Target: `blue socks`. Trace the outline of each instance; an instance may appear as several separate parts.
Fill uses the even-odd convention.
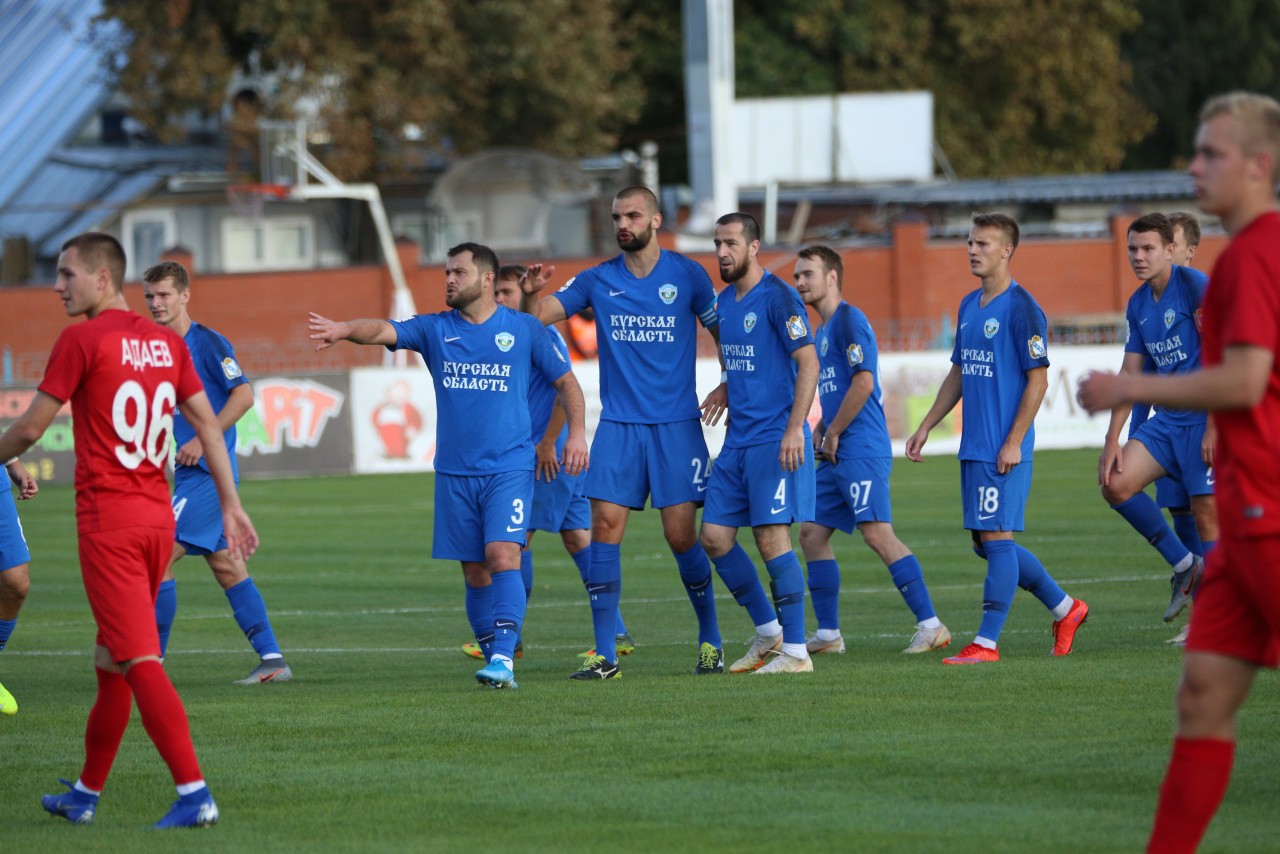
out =
[[[480,647],[485,661],[489,661],[493,653],[494,639],[493,590],[492,586],[477,587],[465,586],[465,611],[477,643]]]
[[[888,566],[892,580],[918,623],[936,616],[923,576],[921,565],[914,554],[909,554]]]
[[[771,590],[779,621],[783,628],[783,642],[789,644],[805,644],[804,607],[805,580],[799,560],[793,550],[765,562],[765,566],[771,578]]]
[[[1173,528],[1180,542],[1192,553],[1202,557],[1207,554],[1207,546],[1201,542],[1196,524],[1194,515],[1189,512],[1172,514]]]
[[[591,557],[591,548],[589,546],[570,556],[574,562],[579,572],[584,588],[587,582],[589,568]],[[622,635],[627,634],[627,629],[622,617],[619,609],[616,620],[615,635]]]
[[[1018,586],[1032,594],[1049,610],[1055,609],[1066,597],[1065,593],[1043,566],[1036,556],[1026,548],[1015,543],[1018,568]]]
[[[524,548],[521,552],[520,574],[522,583],[525,591],[526,601],[530,598],[533,590],[534,576],[533,556],[530,548]]]
[[[723,647],[718,625],[712,580],[711,564],[701,544],[697,543],[690,549],[682,553],[672,552],[679,569],[680,576],[697,617],[699,628],[699,644],[708,643],[717,648]]]
[[[712,561],[718,574],[737,602],[746,609],[754,625],[763,625],[779,618],[773,606],[764,590],[755,566],[741,546],[735,543],[734,547],[726,554]]]
[[[492,623],[494,632],[493,655],[501,655],[512,661],[515,657],[515,648],[519,638],[526,607],[526,599],[520,571],[516,570],[506,570],[492,573]]]
[[[158,589],[155,607],[155,616],[159,637],[161,658],[165,657],[177,607],[176,579],[170,579],[161,583]]]
[[[838,562],[832,559],[808,561],[808,585],[818,629],[839,630],[838,606],[838,598],[841,580]]]
[[[619,621],[618,614],[621,585],[621,566],[620,545],[593,542],[589,550],[591,554],[586,587],[590,602],[596,653],[603,656],[609,663],[617,663],[615,629]]]
[[[1190,550],[1181,542],[1167,523],[1163,514],[1153,499],[1144,492],[1139,492],[1127,500],[1112,507],[1116,511],[1156,549],[1171,567],[1175,567],[1186,558]]]
[[[12,620],[6,620],[0,619],[0,652],[4,649],[16,626],[17,620],[16,617]]]
[[[983,615],[979,629],[978,636],[997,643],[1018,586],[1019,571],[1017,545],[1013,540],[992,540],[983,544],[987,558],[988,568],[984,586]]]
[[[260,658],[268,654],[281,655],[281,651],[268,618],[264,602],[252,578],[252,576],[224,591],[232,607],[235,620]]]

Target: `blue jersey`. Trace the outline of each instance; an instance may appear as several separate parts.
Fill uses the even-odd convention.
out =
[[[600,367],[601,420],[645,424],[672,423],[701,417],[695,384],[697,320],[710,329],[715,326],[715,291],[704,268],[678,253],[662,250],[658,263],[646,278],[636,278],[627,268],[622,254],[573,277],[555,295],[569,316],[590,307],[594,311]]]
[[[434,466],[438,473],[463,476],[489,475],[535,468],[528,398],[532,374],[536,371],[551,383],[569,371],[568,362],[554,349],[543,325],[530,315],[498,305],[494,314],[481,324],[470,323],[455,310],[390,322],[397,334],[397,343],[390,349],[409,349],[421,353],[433,377],[437,409],[437,446]]]
[[[842,459],[892,457],[892,451],[883,405],[883,398],[878,361],[878,347],[874,332],[864,313],[859,309],[842,301],[828,322],[824,323],[814,334],[820,365],[818,392],[824,424],[829,426],[835,418],[856,374],[865,370],[873,379],[873,391],[853,420],[840,435],[837,454]]]
[[[1154,372],[1161,375],[1181,374],[1199,370],[1201,361],[1199,314],[1208,279],[1203,272],[1174,264],[1170,278],[1161,296],[1157,301],[1149,283],[1143,283],[1129,300],[1126,312],[1127,332],[1125,352],[1140,354],[1154,367]],[[1155,407],[1169,423],[1187,425],[1204,423],[1206,415],[1202,412]]]
[[[187,346],[209,402],[215,414],[222,410],[234,388],[247,382],[228,340],[216,331],[193,322],[183,338]],[[173,433],[176,444],[179,448],[197,435],[194,428],[188,423],[179,410],[174,409]],[[224,434],[228,454],[230,458],[233,476],[238,477],[238,465],[235,452],[237,428],[233,425]],[[203,455],[197,464],[200,469],[209,473],[207,460]],[[175,475],[179,475],[186,466],[179,466]]]
[[[529,392],[529,407],[531,423],[531,440],[535,446],[544,437],[557,400],[557,392],[554,386],[536,371],[531,377]],[[547,326],[546,330],[553,346],[561,357],[568,364],[568,349],[563,337],[555,327]],[[562,426],[555,443],[557,457],[561,456],[568,433],[567,423]]]
[[[790,354],[813,341],[808,325],[808,315],[797,291],[772,273],[766,272],[761,280],[739,300],[734,285],[727,286],[719,295],[716,311],[719,317],[721,350],[728,375],[729,422],[724,447],[741,448],[779,441],[783,436],[793,406],[797,366]]]
[[[1014,280],[1008,288],[985,306],[981,306],[982,289],[974,290],[962,300],[958,313],[957,330],[951,361],[961,369],[963,409],[959,459],[995,463],[1012,427],[1027,384],[1027,370],[1048,366],[1046,317],[1031,295]],[[1034,443],[1034,423],[1027,431],[1021,444],[1022,461],[1031,462]]]

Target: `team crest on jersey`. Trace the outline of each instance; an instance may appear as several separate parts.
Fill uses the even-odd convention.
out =
[[[1000,328],[999,320],[991,318],[984,323],[984,334],[986,338],[991,339],[997,334]]]
[[[846,350],[847,359],[850,366],[855,366],[862,363],[864,356],[863,351],[860,345],[856,343],[851,343]]]
[[[508,332],[500,332],[495,337],[495,342],[501,352],[508,352],[515,344],[515,336]]]
[[[792,316],[787,321],[786,326],[789,337],[793,340],[797,340],[806,336],[807,332],[807,328],[804,320],[798,316]]]
[[[1034,335],[1028,341],[1028,348],[1029,354],[1032,359],[1043,359],[1046,355],[1046,344],[1040,335]]]
[[[744,329],[748,334],[754,329],[758,318],[754,312],[749,312],[744,318]]]
[[[225,377],[229,380],[233,380],[242,376],[242,371],[235,359],[230,357],[222,359],[221,367]]]
[[[1167,309],[1164,315],[1164,322],[1167,329],[1172,327],[1176,319],[1176,312],[1172,309]]]
[[[678,291],[674,284],[667,283],[659,287],[658,294],[661,300],[668,305],[672,304],[676,298]]]
[[[821,340],[819,345],[820,355],[824,357],[826,356],[829,348],[829,339],[824,336]]]
[[[570,278],[566,283],[559,288],[557,292],[562,292],[568,290],[572,285],[576,279],[576,276]]]

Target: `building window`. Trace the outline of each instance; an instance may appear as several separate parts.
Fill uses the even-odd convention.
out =
[[[224,219],[222,223],[222,243],[223,269],[227,272],[245,272],[263,270],[306,269],[315,265],[315,239],[313,221],[306,217],[284,217],[253,221],[235,217]]]
[[[126,280],[138,281],[145,270],[159,262],[163,253],[177,243],[176,215],[173,209],[151,209],[124,212],[122,219],[122,240],[127,256]]]

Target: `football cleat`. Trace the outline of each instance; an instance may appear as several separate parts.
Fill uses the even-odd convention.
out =
[[[570,674],[569,679],[585,681],[590,680],[617,679],[622,677],[618,663],[610,663],[601,655],[591,655],[582,665],[580,669]]]
[[[1052,628],[1054,643],[1051,655],[1057,656],[1066,655],[1072,653],[1074,637],[1081,626],[1087,621],[1089,614],[1089,607],[1083,600],[1075,599],[1067,615],[1061,620],[1054,622]]]
[[[1170,603],[1163,616],[1164,622],[1170,622],[1184,610],[1191,600],[1192,594],[1199,585],[1203,577],[1204,571],[1204,563],[1203,558],[1194,555],[1193,564],[1186,570],[1180,573],[1174,573],[1170,580],[1172,591]]]
[[[758,669],[764,665],[766,657],[769,653],[780,649],[784,636],[780,633],[776,635],[767,636],[758,634],[754,637],[746,655],[733,663],[730,667],[730,672],[737,673],[750,672]]]
[[[831,640],[821,640],[816,633],[806,641],[806,649],[811,654],[840,654],[845,653],[846,649],[844,640],[841,636]]]
[[[986,648],[975,643],[967,645],[958,655],[943,659],[942,664],[947,665],[970,665],[999,662],[998,650]]]
[[[169,810],[153,827],[160,829],[206,827],[215,824],[219,817],[219,810],[207,786],[194,792],[181,796],[172,805]]]
[[[754,671],[754,675],[785,673],[798,673],[813,672],[813,663],[811,657],[799,658],[776,649],[770,653],[774,658]]]
[[[86,793],[74,788],[73,784],[63,778],[58,781],[68,787],[68,791],[58,794],[42,795],[41,800],[42,807],[52,815],[63,817],[74,824],[90,824],[93,820],[99,796]]]
[[[464,655],[480,660],[484,660],[484,654],[482,649],[479,644],[473,642],[462,645],[461,649]],[[514,658],[518,660],[522,658],[523,652],[522,640],[517,643],[514,653]]]
[[[946,648],[951,642],[952,638],[951,634],[945,625],[940,625],[933,628],[918,627],[908,647],[903,650],[903,654],[918,654]]]
[[[505,688],[516,689],[518,686],[515,680],[512,670],[501,661],[495,658],[487,666],[476,672],[475,677],[478,683],[496,689],[501,689]]]
[[[1172,638],[1166,641],[1167,644],[1179,647],[1185,646],[1189,633],[1189,622]]]
[[[12,694],[0,683],[0,714],[11,716],[16,714],[18,710],[18,704]]]
[[[693,674],[700,675],[719,674],[724,672],[723,651],[709,643],[704,642],[700,646],[697,666]]]
[[[265,683],[277,683],[291,681],[293,675],[291,669],[286,663],[284,658],[263,659],[244,679],[235,680],[233,684],[242,685],[253,685]]]
[[[630,655],[634,653],[636,649],[634,641],[629,634],[623,634],[615,636],[615,646],[616,652],[620,655]],[[579,654],[579,658],[590,658],[597,654],[594,648]]]

